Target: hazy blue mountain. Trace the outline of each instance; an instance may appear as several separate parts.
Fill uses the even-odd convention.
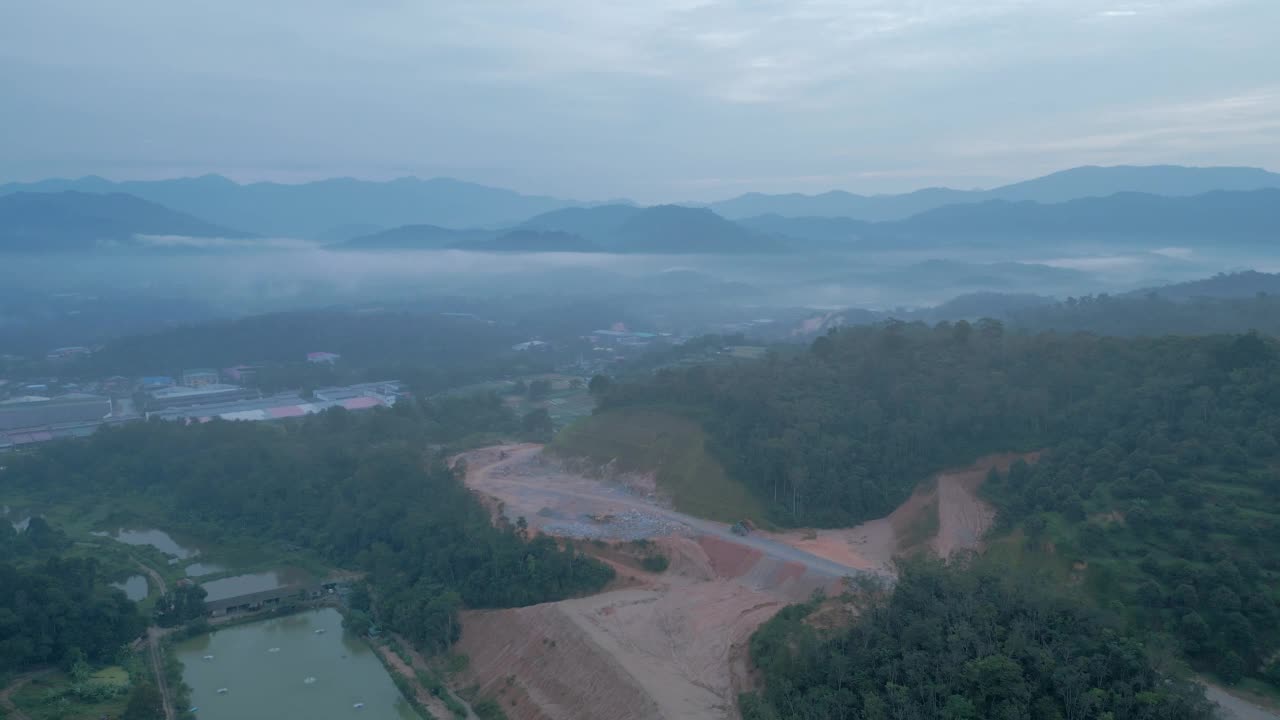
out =
[[[1021,293],[976,292],[960,295],[929,310],[928,315],[934,320],[974,320],[982,318],[1002,318],[1012,312],[1051,305],[1057,302],[1054,298],[1037,294]]]
[[[83,251],[99,248],[126,246],[142,247],[150,244],[137,241],[137,236],[171,236],[189,238],[216,238],[241,239],[253,237],[246,233],[213,224],[187,214],[123,193],[101,194],[65,191],[55,192],[16,193],[0,197],[0,251],[27,252]]]
[[[781,236],[803,240],[832,247],[853,246],[870,231],[873,223],[846,217],[787,217],[776,214],[770,214],[741,219],[736,221],[739,225],[755,231],[775,236]]]
[[[973,192],[939,188],[929,188],[903,194],[866,196],[842,191],[831,191],[816,195],[792,194],[773,195],[758,193],[750,193],[724,201],[711,203],[708,207],[727,218],[735,220],[763,215],[775,215],[787,217],[835,217],[854,218],[866,221],[887,221],[905,218],[922,211],[950,204],[976,201]]]
[[[1014,240],[1023,243],[1050,238],[1066,239],[1115,238],[1134,241],[1191,240],[1210,242],[1237,242],[1280,237],[1280,189],[1245,191],[1217,191],[1194,196],[1171,197],[1137,193],[1121,193],[1099,198],[1086,198],[1059,203],[1015,202],[999,200],[943,206],[898,221],[871,223],[847,218],[783,217],[775,214],[738,220],[739,225],[771,236],[794,239],[788,244],[795,250],[818,250],[897,247],[980,240],[989,245]]]
[[[538,214],[579,203],[547,197],[530,195],[444,178],[429,179],[403,178],[382,183],[342,178],[298,184],[256,183],[241,185],[219,175],[156,181],[129,181],[116,183],[92,176],[75,180],[48,180],[35,183],[0,185],[0,195],[18,192],[55,192],[65,190],[88,192],[124,192],[209,220],[267,235],[322,239],[336,227],[358,225],[389,227],[416,224],[429,224],[455,228],[512,225]]]
[[[758,232],[728,220],[708,209],[674,205],[662,205],[644,208],[627,205],[605,205],[589,208],[568,208],[540,215],[521,224],[518,229],[547,231],[554,230],[578,236],[606,251],[644,253],[754,252],[780,250],[784,244],[763,232]]]
[[[552,230],[572,233],[597,244],[606,246],[614,244],[617,239],[617,233],[623,224],[642,212],[643,208],[622,204],[613,204],[593,207],[578,207],[556,210],[533,217],[519,225],[519,229],[540,230]]]
[[[1280,232],[1280,188],[1242,192],[1217,191],[1190,197],[1168,197],[1137,193],[1122,193],[1100,198],[1088,198],[1049,204],[997,200],[974,204],[954,205],[928,211],[899,222],[879,225],[877,229],[902,239],[928,237],[1018,236],[1030,240],[1051,236],[1154,238],[1197,237],[1209,240],[1221,238],[1275,238]]]
[[[791,194],[771,195],[752,193],[708,205],[712,209],[730,219],[736,219],[771,214],[787,217],[846,217],[878,222],[904,219],[919,213],[944,206],[997,200],[1051,203],[1130,192],[1169,196],[1190,196],[1216,191],[1246,191],[1280,187],[1280,174],[1256,168],[1239,167],[1127,166],[1100,167],[1087,166],[1065,170],[1041,177],[988,190],[961,191],[942,188],[926,189],[904,194],[867,196],[838,191],[814,195]]]
[[[621,225],[616,232],[615,250],[626,252],[663,253],[734,253],[779,250],[782,243],[763,234],[752,231],[724,218],[705,208],[695,208],[673,205],[660,205],[643,209]]]
[[[1028,200],[1043,203],[1054,203],[1089,197],[1099,197],[1132,192],[1175,197],[1199,195],[1217,191],[1248,191],[1280,187],[1280,175],[1259,168],[1241,167],[1194,167],[1162,165],[1158,166],[1084,166],[1056,172],[1042,177],[997,188],[989,192],[990,198],[1012,201]]]
[[[436,250],[493,240],[500,231],[471,229],[461,230],[426,224],[414,224],[394,228],[352,239],[333,247],[340,249],[361,250]]]
[[[459,246],[460,248],[481,251],[516,252],[597,252],[601,248],[577,234],[555,230],[541,230],[517,229],[502,234],[495,238],[476,241]]]
[[[1183,301],[1198,298],[1248,298],[1259,294],[1280,295],[1280,274],[1249,270],[1235,273],[1224,273],[1203,279],[1158,287],[1141,289],[1127,294],[1136,296],[1157,295],[1168,300]]]

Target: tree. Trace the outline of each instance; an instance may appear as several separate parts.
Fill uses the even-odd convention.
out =
[[[527,438],[539,442],[549,442],[554,434],[554,424],[548,411],[544,408],[537,408],[525,414],[521,421],[522,431]]]
[[[599,397],[608,393],[614,383],[608,375],[595,375],[590,380],[588,386],[588,390],[591,395],[595,397]]]
[[[1220,677],[1229,685],[1236,685],[1244,676],[1247,668],[1244,660],[1238,653],[1233,650],[1228,650],[1221,658],[1218,663],[1217,670]]]
[[[528,384],[528,398],[535,401],[545,399],[550,393],[552,388],[551,381],[544,379],[536,379]]]
[[[163,720],[164,716],[163,703],[159,690],[151,683],[142,682],[135,685],[129,696],[128,702],[122,716],[122,720]]]

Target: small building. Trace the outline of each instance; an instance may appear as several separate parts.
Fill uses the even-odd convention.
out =
[[[218,384],[220,380],[217,370],[213,369],[205,369],[195,369],[185,370],[182,375],[182,385],[192,388],[199,388]]]
[[[306,359],[308,363],[323,364],[327,364],[331,365],[342,359],[339,354],[328,352],[312,352],[307,354]]]
[[[248,383],[255,380],[260,369],[260,367],[252,365],[239,365],[229,368],[225,368],[222,372],[223,376],[228,380],[239,383]]]
[[[512,346],[512,350],[517,351],[528,351],[538,349],[546,349],[548,345],[545,341],[535,340],[531,340],[526,342],[520,343]]]
[[[140,386],[143,391],[151,391],[175,386],[177,384],[173,378],[168,376],[150,376],[140,378]]]

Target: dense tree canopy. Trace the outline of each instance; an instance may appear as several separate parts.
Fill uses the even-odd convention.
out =
[[[767,673],[767,688],[761,696],[744,696],[742,703],[745,720],[888,720],[1207,720],[1212,716],[1198,691],[1157,669],[1137,640],[1081,603],[1047,590],[1045,584],[1013,579],[1001,569],[946,567],[938,563],[921,563],[904,567],[894,591],[871,601],[853,626],[824,637],[806,622],[814,604],[788,607],[758,631],[751,641],[752,658]]]
[[[845,525],[888,514],[933,472],[997,451],[1045,450],[1037,467],[1019,466],[987,487],[1007,530],[1019,525],[1038,548],[1090,564],[1090,585],[1105,602],[1120,602],[1147,631],[1175,636],[1194,664],[1232,681],[1246,675],[1280,679],[1275,653],[1280,647],[1277,580],[1280,575],[1280,443],[1280,357],[1274,340],[1254,334],[1195,337],[1121,338],[1078,335],[1007,333],[998,322],[887,325],[843,330],[817,339],[807,351],[773,355],[764,361],[660,372],[645,381],[611,384],[600,393],[605,408],[658,401],[690,407],[702,417],[721,459],[734,475],[770,503],[775,521],[788,524]]]
[[[60,551],[65,549],[65,536],[35,517],[25,531],[19,533],[6,521],[0,521],[0,674],[42,664],[68,664],[83,657],[95,663],[112,659],[124,644],[138,636],[145,624],[134,604],[119,590],[110,586],[93,559],[60,557]]]
[[[450,400],[443,415],[431,415],[434,407],[403,403],[393,410],[353,414],[338,410],[280,425],[219,422],[188,426],[155,421],[102,430],[86,441],[53,444],[35,454],[14,458],[7,472],[13,483],[52,498],[87,494],[117,498],[144,497],[162,502],[168,519],[212,538],[225,534],[283,540],[313,549],[338,565],[368,570],[378,597],[378,619],[427,647],[445,647],[458,637],[457,612],[461,606],[486,607],[521,605],[552,600],[599,587],[613,575],[609,568],[545,537],[528,539],[516,528],[494,528],[487,512],[440,459],[425,455],[427,443],[467,432],[470,425],[441,423],[467,401]],[[491,401],[480,399],[474,409],[483,416]]]

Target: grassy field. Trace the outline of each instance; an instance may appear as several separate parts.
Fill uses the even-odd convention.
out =
[[[120,717],[127,703],[128,674],[123,668],[111,667],[95,673],[91,679],[91,683],[109,683],[122,688],[116,696],[90,700],[88,694],[82,696],[73,691],[74,684],[72,678],[61,672],[46,675],[35,679],[26,685],[13,696],[12,700],[16,707],[34,720],[98,720],[103,717],[116,718]]]
[[[564,428],[552,444],[552,451],[567,457],[586,457],[601,464],[616,460],[619,470],[656,473],[658,488],[670,497],[676,509],[700,517],[727,522],[748,518],[758,522],[763,521],[765,513],[762,505],[742,484],[728,477],[720,463],[706,451],[706,434],[696,421],[673,413],[649,409],[627,408],[590,416]]]

